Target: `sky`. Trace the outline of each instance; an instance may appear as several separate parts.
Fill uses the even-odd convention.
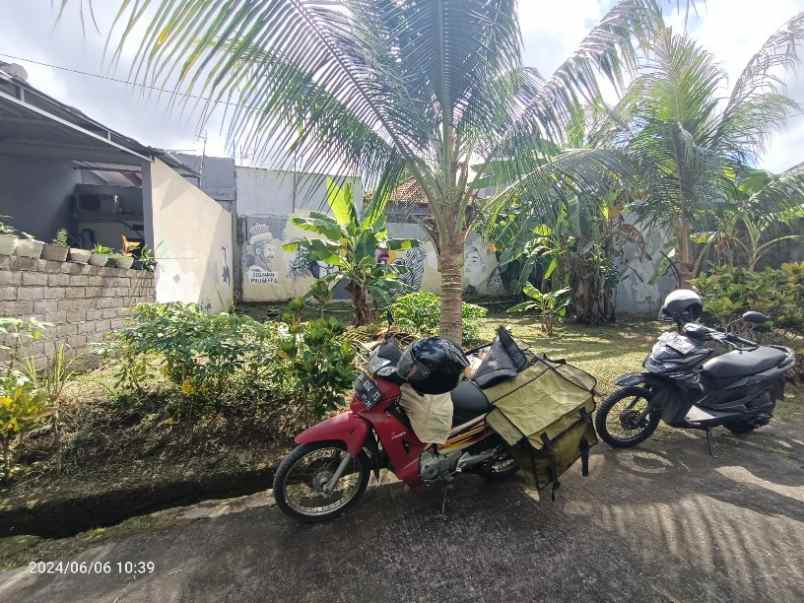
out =
[[[80,0],[72,0],[61,20],[56,22],[58,0],[0,0],[0,60],[19,63],[27,69],[31,84],[60,100],[77,108],[107,126],[150,146],[200,153],[205,146],[208,155],[228,155],[225,135],[219,118],[215,117],[200,130],[198,112],[180,111],[170,104],[168,95],[145,91],[114,81],[89,77],[4,56],[8,55],[126,80],[125,58],[117,70],[104,63],[104,38],[120,0],[93,0],[101,33],[88,23],[83,31],[78,9]],[[689,33],[714,54],[733,82],[749,59],[769,36],[788,19],[804,9],[804,0],[708,0],[689,16]],[[547,76],[572,52],[590,28],[596,24],[612,4],[612,0],[520,0],[520,19],[524,40],[524,62]],[[795,117],[783,131],[773,137],[760,161],[760,166],[775,171],[780,171],[804,160],[804,117]],[[804,105],[804,64],[797,73],[788,75],[789,95]],[[683,28],[683,15],[668,13],[667,22],[679,29]]]

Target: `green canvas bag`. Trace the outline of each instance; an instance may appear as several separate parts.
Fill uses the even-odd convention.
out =
[[[562,361],[554,361],[542,355],[533,355],[529,364],[513,378],[484,389],[484,393],[495,408],[487,416],[487,422],[511,447],[512,452],[528,480],[541,491],[551,485],[554,492],[560,486],[559,477],[578,460],[582,460],[582,475],[588,475],[589,449],[598,442],[592,421],[595,404],[594,399],[596,380],[587,373]]]

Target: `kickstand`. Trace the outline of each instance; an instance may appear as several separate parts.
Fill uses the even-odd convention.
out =
[[[441,514],[443,516],[445,516],[446,505],[449,491],[452,486],[451,482],[447,482],[444,486],[442,495]]]
[[[706,440],[708,453],[710,457],[714,457],[711,435],[711,429],[708,427],[705,428],[706,436]]]

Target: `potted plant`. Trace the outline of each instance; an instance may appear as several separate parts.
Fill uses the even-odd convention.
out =
[[[15,251],[16,255],[22,257],[27,257],[36,259],[40,259],[45,243],[36,239],[28,233],[22,232],[23,238],[18,239]]]
[[[120,252],[112,255],[110,259],[113,265],[119,268],[127,269],[131,268],[134,262],[134,256],[130,253],[126,253],[121,250]]]
[[[49,260],[62,262],[66,261],[69,250],[68,235],[67,231],[64,227],[58,230],[56,237],[50,243],[45,245],[43,252],[44,259]]]
[[[113,264],[117,267],[127,269],[131,268],[135,260],[133,253],[133,251],[140,247],[140,243],[135,241],[130,241],[122,234],[122,247],[119,253],[113,255],[111,259]]]
[[[106,265],[108,261],[115,251],[109,247],[99,244],[97,244],[93,249],[89,259],[89,263],[94,266],[102,267]]]
[[[69,258],[71,262],[82,264],[87,264],[89,261],[93,251],[75,247],[69,247]]]
[[[134,268],[140,270],[151,272],[155,270],[157,261],[153,251],[147,245],[143,246],[140,254],[135,263]]]
[[[13,255],[17,242],[17,238],[15,234],[15,229],[9,224],[4,221],[9,218],[7,216],[0,216],[0,254],[5,255]]]

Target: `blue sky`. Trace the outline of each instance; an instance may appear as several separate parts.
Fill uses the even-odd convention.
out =
[[[203,143],[199,136],[198,115],[177,112],[169,107],[166,98],[159,99],[123,84],[90,78],[21,61],[28,71],[30,82],[44,91],[76,107],[105,124],[148,145],[200,152]],[[104,37],[89,26],[83,34],[75,0],[60,23],[54,25],[55,11],[50,0],[0,0],[0,52],[82,70],[125,78],[125,70],[114,71],[102,65]],[[804,9],[804,0],[707,0],[689,20],[690,34],[714,54],[733,80],[764,40],[789,18]],[[525,43],[525,62],[547,75],[574,49],[586,33],[602,16],[611,4],[611,0],[520,0],[520,17]],[[784,131],[774,137],[761,161],[763,167],[778,171],[804,160],[804,118],[795,118]],[[225,154],[225,137],[217,120],[207,125],[207,153]],[[94,0],[102,32],[107,31],[117,2]],[[804,104],[804,77],[793,73],[789,78],[791,96]],[[675,26],[682,27],[682,17],[672,14],[666,20]],[[0,55],[0,60],[11,60]]]

